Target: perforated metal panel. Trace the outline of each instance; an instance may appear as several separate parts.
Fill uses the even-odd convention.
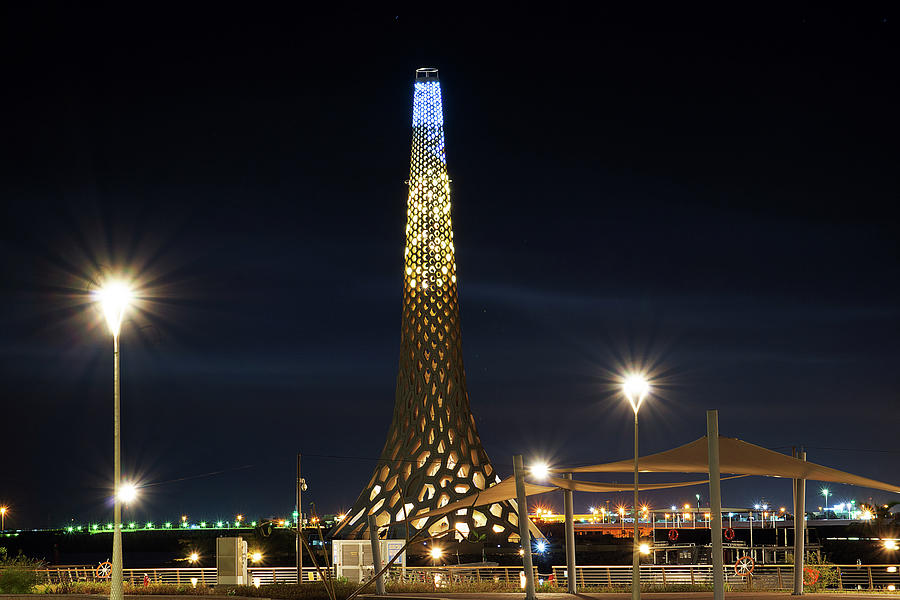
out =
[[[413,130],[404,256],[401,346],[393,419],[381,457],[373,475],[335,535],[340,538],[353,539],[367,535],[367,515],[375,515],[377,527],[389,527],[389,537],[404,537],[406,515],[411,516],[410,531],[415,532],[426,524],[413,516],[445,505],[499,481],[480,440],[467,396],[460,335],[454,238],[451,219],[450,186],[445,157],[441,88],[436,69],[418,70],[414,87]],[[428,527],[431,535],[455,528],[462,537],[485,536],[489,540],[518,541],[515,503],[504,502],[485,507],[457,511]]]

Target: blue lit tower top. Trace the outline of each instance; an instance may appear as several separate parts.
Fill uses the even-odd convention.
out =
[[[435,68],[417,69],[414,87],[413,116],[412,121],[413,135],[411,152],[405,252],[405,283],[410,288],[427,292],[430,287],[444,288],[456,283],[453,237],[450,214],[450,193],[446,162],[440,82]]]

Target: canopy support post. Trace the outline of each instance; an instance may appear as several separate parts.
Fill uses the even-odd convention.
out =
[[[567,586],[569,594],[576,594],[576,573],[575,550],[574,521],[573,490],[565,489],[564,494],[565,520],[566,552],[567,570]],[[564,477],[572,481],[573,476],[572,473],[568,473]]]
[[[525,600],[536,600],[534,581],[534,573],[532,561],[532,552],[526,498],[523,459],[522,455],[514,455],[513,460],[513,467],[516,487],[517,501],[518,523],[520,531],[520,537],[523,553],[523,565],[525,576]]]
[[[724,576],[721,503],[719,450],[718,415],[717,410],[707,410],[707,417],[708,459],[709,471],[711,527],[712,554],[714,593],[713,600],[724,600]]]
[[[380,552],[380,546],[378,536],[378,528],[376,524],[374,515],[368,515],[368,523],[374,569],[376,576],[376,595],[381,596],[385,595],[385,583],[381,572],[384,566],[381,559]]]
[[[803,573],[805,558],[805,503],[806,479],[796,479],[795,484],[794,529],[794,583],[792,595],[803,595],[804,590]],[[798,459],[806,461],[806,452],[801,450]]]

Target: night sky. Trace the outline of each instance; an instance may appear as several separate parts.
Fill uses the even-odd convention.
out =
[[[66,3],[7,3],[3,9],[3,119],[0,330],[0,502],[11,505],[10,527],[40,527],[108,520],[112,454],[112,342],[86,292],[99,269],[130,269],[142,285],[140,307],[123,329],[123,471],[148,487],[126,520],[282,516],[294,509],[294,455],[302,451],[309,500],[328,514],[350,506],[370,476],[391,418],[399,346],[403,250],[414,69],[426,65],[441,69],[468,393],[486,451],[504,477],[515,453],[563,465],[627,459],[632,451],[631,410],[611,385],[617,369],[636,362],[657,374],[656,393],[641,410],[641,449],[658,452],[705,434],[705,409],[719,408],[721,433],[780,450],[803,444],[811,460],[888,482],[899,483],[900,257],[898,250],[898,95],[896,11],[870,6],[837,11],[743,6],[743,12],[581,12],[548,4],[425,14],[399,8],[319,14],[270,4]],[[790,504],[789,482],[751,477],[722,485],[725,505]],[[647,495],[656,507],[688,501],[705,487]],[[836,500],[898,497],[846,486],[831,486]],[[576,495],[577,512],[601,497]],[[807,508],[823,504],[813,481]],[[543,501],[562,508],[558,494]]]

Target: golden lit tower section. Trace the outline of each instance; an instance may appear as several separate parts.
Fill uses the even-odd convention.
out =
[[[367,537],[367,516],[374,515],[377,527],[387,527],[389,537],[406,537],[405,517],[410,516],[410,535],[426,525],[425,519],[415,519],[416,515],[439,508],[498,481],[478,435],[467,397],[461,345],[450,191],[445,154],[441,89],[437,69],[418,69],[414,86],[411,153],[404,255],[401,344],[394,410],[391,426],[375,472],[334,536],[344,538]],[[487,506],[461,510],[427,526],[431,535],[454,529],[458,538],[518,541],[517,516],[513,503],[502,502]]]

